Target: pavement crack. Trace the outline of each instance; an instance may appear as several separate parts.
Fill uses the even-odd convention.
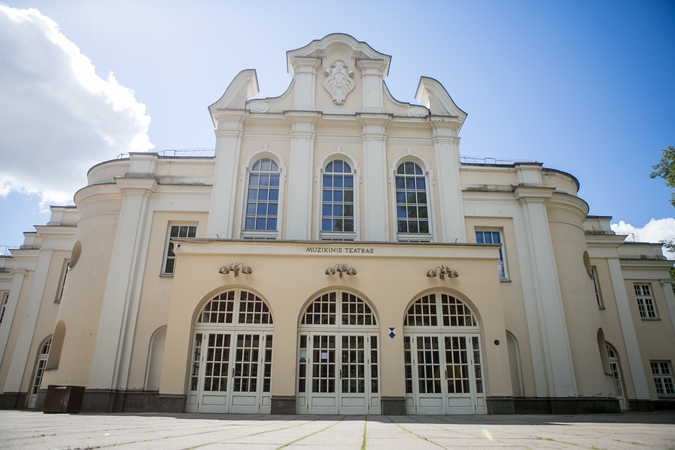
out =
[[[367,429],[367,415],[364,419],[363,442],[362,440],[362,443],[361,450],[366,450]]]
[[[407,429],[400,424],[392,420],[391,417],[387,416],[388,419],[394,424],[403,430],[419,438],[439,447],[443,448],[447,450],[447,448],[423,436],[421,436]]]
[[[341,423],[345,417],[346,416],[342,416],[339,421],[336,422],[329,426],[322,429],[316,431],[307,435],[290,442],[276,449],[277,450],[287,447],[295,443],[310,437],[326,430]]]

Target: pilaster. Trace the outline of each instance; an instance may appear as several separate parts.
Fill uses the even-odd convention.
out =
[[[41,303],[44,293],[45,285],[53,252],[53,249],[41,249],[38,258],[25,310],[21,319],[19,332],[12,356],[7,377],[4,388],[4,392],[20,392],[22,381],[30,355],[29,356]],[[14,294],[14,289],[12,289],[11,297]]]
[[[322,59],[314,57],[295,57],[290,61],[293,67],[294,85],[294,99],[293,110],[315,111],[316,107],[315,96],[316,98],[316,69],[322,64]]]
[[[667,306],[673,329],[675,333],[675,295],[673,291],[673,285],[675,281],[671,279],[661,279],[660,284],[662,285]]]
[[[126,388],[131,349],[131,343],[135,329],[135,322],[140,294],[140,282],[142,278],[145,247],[144,238],[146,227],[147,204],[150,196],[156,189],[156,182],[154,178],[126,178],[116,178],[117,184],[123,194],[123,198],[106,285],[90,373],[88,387],[96,389]]]
[[[388,61],[381,59],[356,59],[356,67],[361,70],[362,78],[362,86],[363,106],[362,111],[372,113],[380,113],[384,112],[383,90],[383,79],[388,66]]]
[[[636,332],[631,313],[631,307],[627,294],[620,262],[618,258],[608,258],[607,261],[615,297],[619,319],[628,358],[628,363],[633,381],[636,397],[639,400],[649,400],[649,390]]]
[[[321,116],[320,112],[292,111],[287,111],[286,116],[291,123],[290,139],[290,154],[289,173],[287,178],[288,194],[288,205],[285,216],[286,224],[282,231],[286,239],[311,240],[312,206],[312,172],[314,157],[314,150],[315,124]]]
[[[0,362],[2,361],[11,329],[14,322],[14,317],[20,293],[23,286],[25,276],[28,274],[28,270],[21,268],[13,269],[11,271],[12,276],[13,276],[7,305],[3,319],[3,323],[0,327]]]
[[[235,208],[237,195],[238,169],[240,165],[240,153],[244,123],[249,113],[241,110],[219,110],[214,117],[217,125],[216,131],[215,164],[207,230],[206,236],[210,238],[238,238],[233,235],[234,231]]]
[[[576,384],[560,289],[545,203],[552,195],[554,188],[519,186],[515,191],[516,198],[520,202],[524,217],[527,240],[527,250],[531,262],[529,279],[523,278],[524,299],[534,367],[545,367],[544,371],[535,371],[536,395],[543,397],[569,397],[577,395]]]
[[[361,223],[366,225],[363,229],[363,241],[390,241],[389,216],[389,199],[388,192],[389,188],[387,172],[386,147],[386,125],[391,120],[391,115],[381,114],[357,114],[357,118],[363,127],[362,135],[363,147],[363,219]]]
[[[429,120],[432,130],[436,163],[436,181],[440,207],[438,213],[441,224],[441,234],[434,239],[441,242],[467,242],[464,215],[459,169],[461,165],[460,161],[458,132],[461,125],[456,119],[445,117],[430,117]]]

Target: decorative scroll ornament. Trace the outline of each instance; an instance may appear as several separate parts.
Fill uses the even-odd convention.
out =
[[[256,101],[249,103],[248,108],[251,112],[256,113],[264,113],[269,111],[269,105],[267,102],[263,101]]]
[[[335,104],[339,105],[343,104],[347,96],[355,87],[355,82],[352,78],[354,77],[354,72],[350,70],[345,62],[339,59],[331,64],[330,69],[325,70],[324,74],[328,77],[323,82],[323,87],[332,97]]]
[[[407,110],[407,116],[410,117],[425,117],[429,115],[429,111],[427,108],[420,106],[410,106]]]

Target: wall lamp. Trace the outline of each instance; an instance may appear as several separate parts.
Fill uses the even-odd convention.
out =
[[[249,266],[245,266],[241,263],[234,262],[227,266],[222,266],[219,270],[219,274],[227,274],[233,272],[235,277],[237,277],[239,272],[246,274],[251,274],[252,270]]]
[[[426,275],[428,277],[436,277],[438,273],[441,280],[444,280],[446,275],[449,278],[457,278],[459,275],[457,271],[449,268],[448,266],[442,265],[428,271]]]
[[[325,272],[326,275],[333,275],[337,272],[342,279],[343,273],[345,273],[350,276],[358,274],[354,268],[350,268],[345,264],[337,264],[333,267],[329,267]]]

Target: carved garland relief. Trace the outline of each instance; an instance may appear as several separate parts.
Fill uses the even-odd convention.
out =
[[[328,77],[323,82],[323,87],[332,97],[335,104],[339,105],[343,104],[347,96],[355,87],[354,72],[349,69],[346,63],[342,60],[338,59],[331,64],[330,69],[325,70],[324,74]]]

